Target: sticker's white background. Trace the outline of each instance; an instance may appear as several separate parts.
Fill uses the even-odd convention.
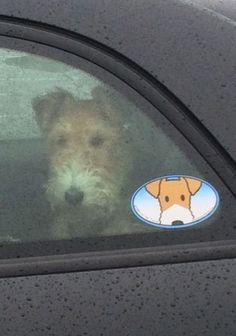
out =
[[[150,221],[154,223],[159,223],[159,219],[161,214],[161,211],[159,201],[150,195],[143,186],[136,195],[133,201],[133,205],[136,212],[140,216],[145,220]],[[191,209],[195,217],[195,221],[201,219],[208,215],[214,208],[217,202],[217,198],[215,193],[213,189],[207,184],[203,182],[201,187],[197,193],[191,197]]]

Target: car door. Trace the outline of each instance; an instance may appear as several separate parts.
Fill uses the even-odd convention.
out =
[[[235,189],[233,165],[227,154],[214,140],[211,135],[170,92],[138,67],[99,45],[70,34],[19,22],[1,21],[0,49],[2,72],[1,89],[2,102],[1,119],[1,247],[0,279],[1,295],[1,325],[4,335],[122,335],[190,334],[233,335],[235,327]],[[195,204],[196,211],[207,204],[206,213],[195,220],[185,221],[176,217],[177,221],[162,222],[160,217],[163,213],[160,191],[147,195],[155,210],[159,207],[158,218],[154,220],[149,211],[139,213],[134,198],[138,191],[149,191],[149,183],[183,181],[193,198],[196,191],[191,193],[190,182],[197,181],[215,196],[215,204],[208,206],[211,199],[200,197],[200,206]],[[83,189],[82,205],[74,204],[74,187]],[[165,203],[170,201],[170,196],[163,194]],[[187,196],[181,192],[177,203]],[[100,203],[103,196],[106,202]]]

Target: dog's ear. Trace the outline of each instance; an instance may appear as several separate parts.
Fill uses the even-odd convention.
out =
[[[112,93],[109,89],[101,85],[94,88],[91,93],[94,101],[96,102],[96,104],[99,109],[101,116],[106,120],[113,122],[114,122],[117,126],[120,119],[119,117],[118,119],[118,113],[114,113],[115,106],[114,106]]]
[[[157,181],[152,182],[147,185],[146,185],[145,189],[146,189],[148,193],[150,193],[153,197],[158,198],[160,194],[160,186],[161,180],[157,180]]]
[[[70,93],[62,89],[59,88],[54,91],[37,97],[32,100],[32,106],[36,114],[36,119],[38,124],[40,128],[43,132],[48,132],[53,122],[57,118],[61,115],[66,108],[75,103],[75,99]]]
[[[105,86],[99,85],[101,86],[97,86],[92,89],[91,94],[94,100],[101,103],[102,104],[106,104],[108,102],[109,94],[109,90],[104,87]]]
[[[202,184],[202,182],[201,181],[190,178],[184,178],[187,184],[187,186],[189,190],[191,195],[193,195],[197,193],[197,192],[200,188]]]

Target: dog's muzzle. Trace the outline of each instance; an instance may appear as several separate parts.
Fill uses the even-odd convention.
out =
[[[194,219],[194,216],[190,209],[188,209],[182,206],[176,204],[174,205],[173,205],[169,208],[161,213],[160,219],[160,223],[166,225],[182,225],[187,223],[191,223]]]
[[[68,204],[75,206],[81,204],[83,200],[84,196],[84,192],[78,188],[74,187],[71,187],[70,189],[65,192],[65,199]]]
[[[54,210],[59,208],[70,207],[76,209],[81,213],[81,208],[95,208],[100,207],[105,212],[113,212],[116,202],[119,197],[120,188],[116,178],[109,180],[107,176],[103,170],[98,170],[86,169],[77,165],[64,170],[63,171],[55,170],[51,172],[48,182],[46,185],[46,192],[47,198]]]

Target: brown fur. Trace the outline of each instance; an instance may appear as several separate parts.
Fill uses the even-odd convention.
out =
[[[199,190],[201,186],[201,182],[190,178],[180,178],[180,180],[169,181],[164,179],[159,180],[152,182],[146,186],[146,190],[154,197],[159,199],[161,210],[162,212],[166,210],[175,204],[177,204],[188,209],[191,209],[191,196],[195,194]]]
[[[133,230],[135,223],[131,229],[127,224],[132,217],[129,212],[129,199],[124,191],[133,165],[133,145],[124,143],[123,132],[123,121],[119,114],[113,108],[111,103],[106,97],[101,89],[97,88],[93,93],[93,99],[84,101],[78,101],[69,93],[60,89],[34,99],[32,103],[38,123],[47,142],[49,157],[49,174],[46,189],[47,198],[51,205],[53,218],[52,233],[53,237],[58,239],[103,234],[115,234]],[[72,187],[83,192],[83,201],[79,204],[70,204],[65,199],[65,194]]]

